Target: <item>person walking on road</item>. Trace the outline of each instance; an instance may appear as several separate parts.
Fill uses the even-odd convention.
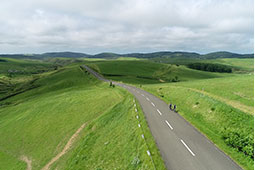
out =
[[[175,104],[173,110],[176,111],[176,106]]]
[[[172,110],[172,104],[170,102],[169,109]]]

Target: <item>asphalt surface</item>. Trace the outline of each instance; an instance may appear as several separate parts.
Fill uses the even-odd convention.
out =
[[[170,111],[169,106],[163,101],[157,97],[145,91],[135,87],[116,82],[113,83],[126,89],[134,95],[139,102],[141,106],[152,134],[160,151],[162,157],[166,166],[170,170],[242,170],[239,166],[219,149],[203,135],[199,132],[191,125],[186,121],[177,113]],[[88,67],[84,66],[85,68],[100,80],[109,82],[109,81]]]

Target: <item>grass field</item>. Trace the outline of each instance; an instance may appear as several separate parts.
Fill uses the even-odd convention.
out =
[[[254,88],[253,90],[254,83],[254,79],[253,75],[249,75],[245,74],[247,75],[237,75],[230,77],[228,77],[213,79],[200,80],[187,82],[181,82],[173,84],[171,85],[173,86],[180,87],[195,91],[209,96],[232,106],[233,107],[238,108],[244,112],[249,114],[253,114],[254,110]]]
[[[123,169],[146,168],[153,168],[152,162],[146,151],[145,143],[140,138],[141,132],[137,125],[137,121],[132,111],[134,110],[131,95],[124,90],[119,88],[110,88],[108,84],[100,82],[90,75],[83,72],[77,65],[74,64],[60,69],[57,71],[46,73],[33,83],[38,87],[14,96],[0,102],[1,103],[9,103],[0,107],[0,169],[26,169],[26,163],[21,161],[21,157],[27,157],[32,163],[32,169],[40,169],[45,166],[48,162],[62,150],[67,142],[82,124],[86,124],[85,128],[81,130],[80,134],[77,139],[73,144],[69,152],[53,164],[52,167],[58,167],[68,169],[76,169],[85,165],[95,167],[96,162],[98,170],[104,161],[108,163],[103,166],[110,169],[116,167]],[[150,133],[145,122],[143,123],[150,148],[153,154],[152,157],[157,167],[164,169],[164,165]],[[131,145],[126,145],[128,140]],[[83,155],[87,156],[85,160]],[[109,141],[109,144],[104,144]],[[119,159],[124,157],[126,159]]]
[[[223,64],[235,67],[237,70],[237,72],[253,72],[254,70],[254,61],[253,57],[251,60],[250,58],[248,59],[231,58],[230,58],[222,58],[224,59],[220,59],[212,60],[213,61],[208,60],[208,62],[218,63],[219,64]]]

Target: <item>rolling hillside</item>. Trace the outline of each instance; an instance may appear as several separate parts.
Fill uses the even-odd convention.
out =
[[[0,103],[9,103],[0,108],[0,169],[27,169],[27,167],[32,167],[32,169],[50,168],[65,169],[75,169],[86,166],[91,170],[91,167],[113,169],[111,168],[130,169],[138,168],[147,169],[155,166],[161,169],[165,169],[157,148],[144,119],[142,125],[143,131],[137,125],[137,120],[134,114],[133,101],[133,97],[123,89],[109,87],[109,84],[101,82],[83,70],[76,63],[51,72],[43,75],[33,83],[38,87],[26,91],[2,101]],[[148,146],[152,154],[152,160],[147,154]],[[145,142],[141,137],[143,132],[147,139]]]
[[[223,74],[207,72],[190,69],[184,66],[179,66],[152,62],[144,60],[132,61],[124,61],[114,60],[112,61],[102,61],[90,62],[86,65],[88,65],[106,77],[110,79],[115,80],[122,81],[126,83],[143,84],[171,82],[185,81],[203,79],[214,78],[226,76],[230,76],[230,74]]]

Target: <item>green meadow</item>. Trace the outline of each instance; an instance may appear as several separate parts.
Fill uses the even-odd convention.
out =
[[[36,88],[27,89],[0,102],[1,106],[0,111],[0,169],[26,169],[27,165],[21,158],[26,157],[31,163],[32,169],[41,169],[54,158],[57,154],[61,152],[73,134],[85,123],[85,126],[75,140],[68,151],[51,165],[50,168],[71,169],[79,169],[86,165],[89,169],[93,168],[122,169],[147,169],[145,168],[153,169],[155,166],[161,169],[165,168],[152,136],[143,117],[141,117],[142,125],[144,132],[138,127],[138,123],[134,113],[133,98],[128,92],[123,89],[117,87],[113,88],[106,83],[101,82],[88,73],[81,69],[78,64],[73,63],[63,67],[36,75],[36,80],[32,83]],[[145,153],[149,148],[152,153],[152,159]],[[147,141],[143,141],[141,137],[142,132],[146,135]]]

